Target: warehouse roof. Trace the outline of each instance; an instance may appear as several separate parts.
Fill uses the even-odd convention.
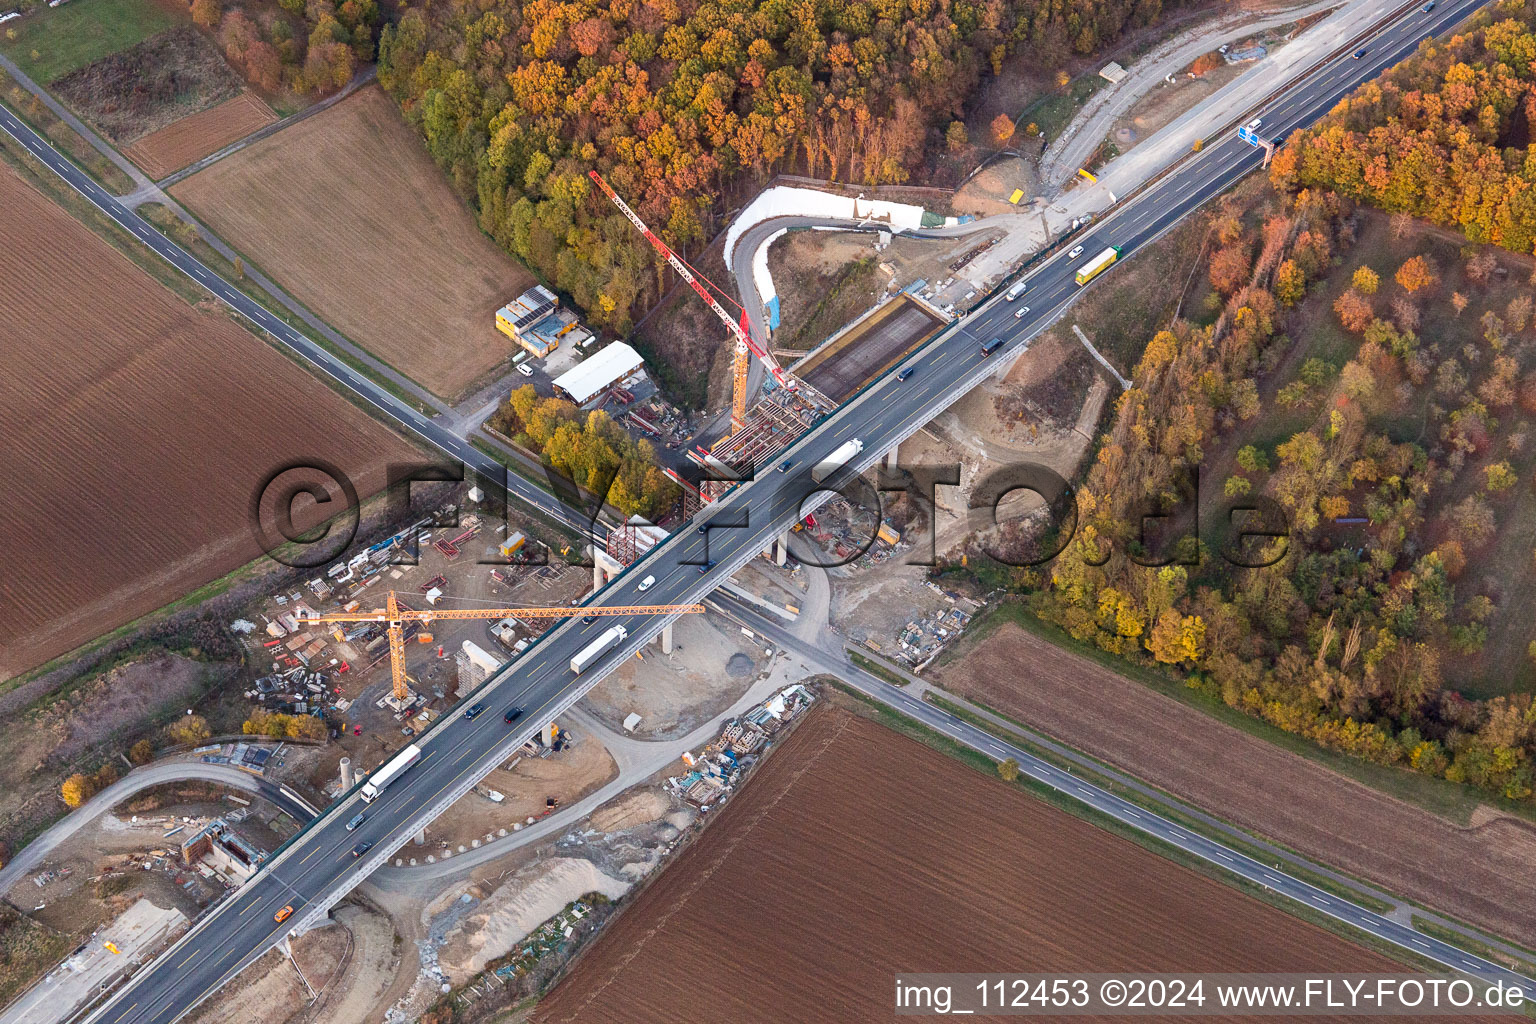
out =
[[[607,388],[629,377],[644,366],[644,361],[632,347],[616,340],[553,380],[554,386],[579,405],[584,404]]]

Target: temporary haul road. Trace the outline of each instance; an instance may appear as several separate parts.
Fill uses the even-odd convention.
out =
[[[273,855],[263,869],[90,1016],[91,1024],[167,1024],[194,1006],[293,929],[309,925],[547,722],[660,631],[665,619],[644,617],[621,621],[630,637],[579,677],[567,665],[572,655],[614,622],[565,620],[474,694],[488,709],[474,720],[451,713],[417,740],[423,757],[369,806],[351,792]],[[1016,305],[995,299],[930,343],[909,361],[918,371],[905,383],[888,374],[812,430],[781,457],[793,463],[787,473],[772,467],[707,509],[706,526],[673,534],[586,603],[693,603],[726,579],[797,519],[831,496],[810,483],[809,469],[851,437],[865,442],[852,467],[865,468],[1001,366],[1062,313],[1078,291],[1073,274],[1082,263],[1060,254],[1031,275],[1026,295]],[[277,319],[133,215],[3,107],[0,126],[128,231],[205,287],[374,405],[490,479],[501,478],[499,467]],[[1129,255],[1256,166],[1259,152],[1231,137],[1214,144],[1078,239],[1085,261],[1110,244]],[[1289,90],[1263,113],[1265,136],[1278,137],[1319,117],[1355,85],[1411,52],[1420,40],[1452,26],[1478,5],[1478,0],[1450,0],[1430,14],[1414,8],[1384,27],[1368,42],[1366,59],[1339,58]],[[1362,914],[1353,922],[1417,953],[1492,980],[1513,977],[1493,964],[1392,933]],[[511,492],[567,526],[584,529],[580,516],[514,475]],[[502,712],[513,706],[525,709],[516,729],[504,724]],[[1001,349],[983,358],[979,346],[992,337],[1004,339]],[[900,694],[882,696],[903,712],[914,713]],[[280,925],[273,915],[290,904],[295,914]],[[656,577],[642,599],[636,583],[644,576]],[[363,824],[349,832],[344,824],[362,810]],[[373,846],[357,859],[352,849],[365,841]],[[1031,305],[1030,315],[1014,318],[1020,304]],[[1536,984],[1521,981],[1534,999]]]

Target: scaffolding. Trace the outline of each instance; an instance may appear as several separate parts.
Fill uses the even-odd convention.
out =
[[[621,565],[628,566],[637,560],[640,556],[668,536],[667,530],[634,515],[625,523],[609,532],[606,543],[607,554]]]
[[[771,463],[775,456],[817,423],[833,406],[820,394],[802,383],[799,392],[777,387],[752,408],[742,430],[718,440],[708,452],[699,447],[687,454],[709,477],[722,477],[726,479],[706,479],[699,484],[704,500],[713,500],[739,479],[747,478],[755,471]]]

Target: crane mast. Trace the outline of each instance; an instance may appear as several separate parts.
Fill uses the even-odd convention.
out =
[[[697,614],[706,611],[702,604],[641,605],[627,606],[522,607],[504,608],[415,610],[402,607],[395,591],[388,591],[385,608],[361,613],[310,614],[301,616],[301,621],[312,623],[378,622],[387,624],[394,698],[402,703],[410,699],[405,666],[403,627],[408,622],[427,624],[435,620],[456,620],[516,617],[527,619],[561,619],[579,616],[616,616],[658,614]]]
[[[795,390],[796,382],[784,371],[772,354],[752,340],[744,308],[740,322],[736,321],[705,287],[684,261],[667,246],[624,201],[596,170],[591,170],[589,176],[680,276],[693,288],[737,339],[733,367],[733,386],[731,422],[733,435],[745,425],[747,408],[747,374],[749,366],[748,353],[759,359],[781,386]]]

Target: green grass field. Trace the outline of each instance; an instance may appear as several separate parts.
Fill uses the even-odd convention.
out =
[[[173,14],[149,0],[74,0],[57,8],[46,8],[6,26],[0,41],[0,51],[16,62],[24,73],[43,84],[48,84],[69,73],[136,44],[178,23]]]

